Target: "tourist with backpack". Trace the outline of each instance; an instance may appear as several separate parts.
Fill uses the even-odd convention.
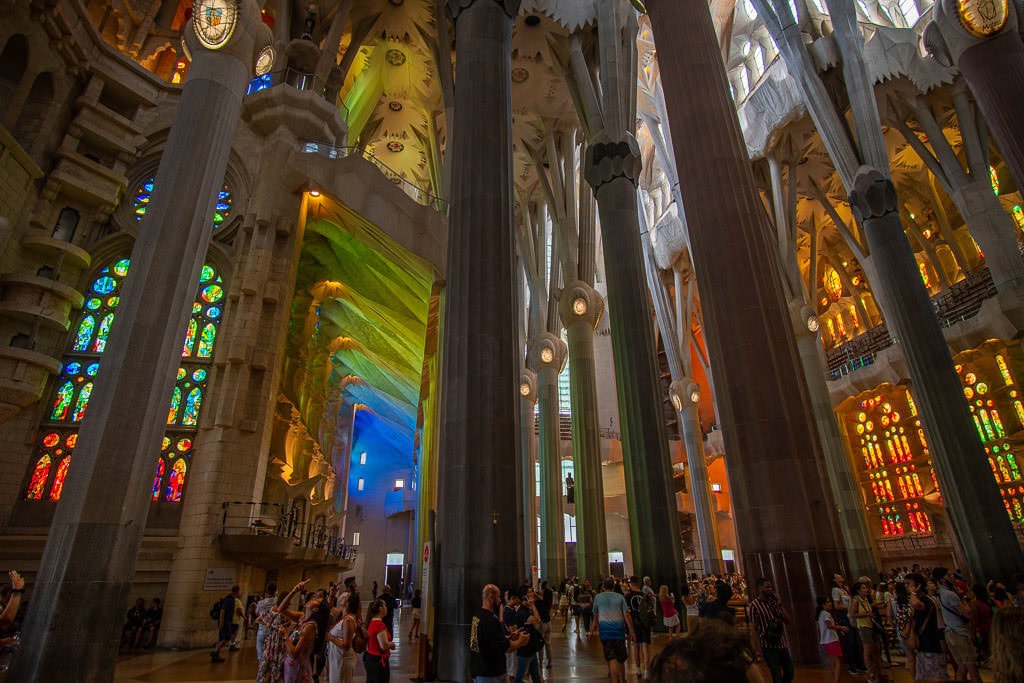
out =
[[[652,632],[657,616],[655,599],[653,593],[649,594],[642,591],[642,584],[638,576],[633,576],[625,586],[629,590],[625,597],[629,606],[634,628],[633,657],[637,670],[638,675],[641,679],[646,678],[650,662],[650,647]]]
[[[211,608],[210,616],[218,622],[218,640],[210,654],[211,662],[216,663],[226,661],[219,655],[223,646],[232,642],[235,632],[232,627],[235,613],[238,608],[236,606],[241,594],[240,587],[236,585],[232,587],[230,593],[214,604]]]

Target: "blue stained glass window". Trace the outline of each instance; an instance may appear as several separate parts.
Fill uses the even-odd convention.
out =
[[[102,301],[98,298],[93,297],[89,299],[86,303],[86,307],[90,310],[96,310],[102,305]]]
[[[91,377],[95,377],[98,371],[99,367],[99,363],[93,363],[89,364],[86,368],[86,374]]]
[[[158,501],[160,497],[160,489],[165,470],[165,464],[162,458],[157,463],[156,473],[153,481],[152,498],[153,501]]]
[[[78,374],[81,370],[82,367],[80,363],[73,361],[66,364],[64,370],[65,374],[73,376]]]
[[[202,390],[198,387],[194,387],[188,394],[185,403],[184,413],[182,419],[182,424],[188,426],[196,426],[198,422],[198,417],[202,401]]]
[[[104,352],[110,330],[114,317],[114,313],[110,312],[104,317],[99,327],[98,332],[93,347],[93,351],[99,353]]]
[[[99,294],[104,295],[110,294],[112,292],[117,288],[118,284],[117,280],[109,276],[102,276],[96,280],[93,285],[93,291]]]

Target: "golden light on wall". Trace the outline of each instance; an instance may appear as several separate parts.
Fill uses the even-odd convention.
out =
[[[1008,0],[958,0],[957,5],[957,15],[963,27],[974,36],[980,38],[988,37],[1002,29],[1006,24],[1008,17]]]
[[[843,290],[841,279],[835,268],[828,266],[825,270],[823,278],[823,288],[832,301],[836,301],[842,296]]]

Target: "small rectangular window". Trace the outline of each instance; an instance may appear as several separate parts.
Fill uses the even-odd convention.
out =
[[[367,460],[367,453],[365,452],[361,452],[359,456],[359,464],[361,465],[365,465]]]
[[[363,491],[364,489],[365,484],[365,480],[362,478],[358,478],[357,483],[357,490],[359,491]]]
[[[720,493],[722,491],[722,487],[721,484],[717,483],[713,483],[712,482],[711,487],[712,492],[716,493]]]
[[[360,532],[354,532],[352,536],[352,541],[351,545],[356,546],[360,545]]]
[[[399,479],[395,479],[394,486],[395,491],[396,490],[405,488],[405,480],[401,478],[397,478]]]

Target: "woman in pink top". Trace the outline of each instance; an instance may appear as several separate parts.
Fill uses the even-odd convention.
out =
[[[674,596],[670,595],[667,585],[661,585],[658,597],[662,608],[664,624],[669,631],[670,637],[679,633],[680,620],[675,605]]]

